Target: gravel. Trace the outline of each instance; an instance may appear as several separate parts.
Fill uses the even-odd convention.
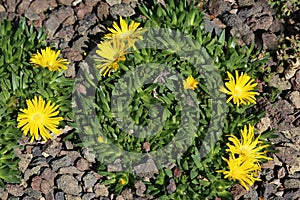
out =
[[[55,200],[65,200],[65,193],[63,192],[57,192],[55,195]]]
[[[65,193],[77,196],[82,192],[82,190],[81,186],[78,185],[78,181],[72,176],[68,175],[63,175],[57,179],[57,187],[64,191]]]
[[[82,179],[84,184],[84,188],[87,189],[92,188],[96,183],[99,180],[100,176],[100,175],[92,171],[84,175]]]
[[[286,189],[298,189],[300,185],[300,180],[298,179],[287,179],[286,181],[285,179],[284,186]]]
[[[135,10],[130,6],[132,5],[126,4],[118,4],[116,5],[112,5],[114,6],[110,7],[110,13],[112,17],[116,20],[118,20],[119,16],[129,17],[135,14]]]
[[[94,187],[95,195],[95,197],[101,197],[99,196],[104,197],[108,197],[109,193],[108,188],[105,186],[100,184],[96,184]]]
[[[53,161],[51,165],[52,169],[55,171],[56,171],[60,168],[65,167],[67,167],[71,165],[71,161],[70,157],[66,156],[63,157]]]

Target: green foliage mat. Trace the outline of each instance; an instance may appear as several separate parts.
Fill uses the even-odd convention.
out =
[[[140,21],[146,31],[141,42],[136,43],[136,48],[126,55],[126,61],[119,63],[119,69],[108,77],[101,77],[93,68],[83,69],[77,76],[77,85],[86,88],[87,93],[77,93],[74,97],[76,103],[74,116],[84,144],[96,151],[100,162],[99,173],[109,178],[102,183],[109,186],[112,191],[119,193],[125,187],[132,187],[137,180],[143,180],[141,177],[131,174],[130,167],[139,164],[141,154],[147,159],[144,147],[146,143],[152,150],[160,152],[151,156],[159,167],[165,166],[169,163],[175,162],[180,171],[180,176],[176,177],[171,169],[164,167],[159,170],[159,174],[148,182],[144,182],[147,186],[146,194],[163,199],[201,199],[219,197],[230,200],[231,194],[226,190],[235,182],[222,179],[222,174],[215,172],[227,166],[221,158],[226,154],[225,150],[227,141],[225,134],[238,134],[245,124],[255,125],[263,114],[255,113],[251,105],[239,107],[230,103],[224,106],[226,99],[219,89],[225,80],[227,70],[232,73],[236,70],[246,73],[255,79],[263,75],[261,67],[269,57],[257,58],[260,51],[254,50],[254,46],[248,47],[238,46],[235,38],[227,37],[224,31],[218,36],[205,32],[204,27],[203,13],[186,1],[179,1],[167,0],[165,6],[155,2],[148,2],[151,6],[142,5],[138,8],[147,19]],[[184,78],[191,75],[200,83],[195,93],[181,88],[180,84]],[[105,164],[112,163],[117,159],[121,159],[122,164],[129,171],[121,172],[107,172]],[[177,190],[169,195],[167,187],[171,178],[176,182]],[[127,179],[126,184],[120,184],[120,179]],[[189,100],[182,100],[180,95],[187,96]],[[185,153],[180,157],[173,156],[181,153]],[[157,120],[150,116],[161,116]],[[168,145],[174,148],[166,150]],[[209,131],[209,139],[205,139]],[[131,152],[124,155],[124,151]],[[155,135],[148,135],[155,132]]]
[[[56,72],[52,72],[43,68],[34,68],[29,62],[31,55],[41,48],[45,48],[45,41],[46,35],[43,30],[37,32],[32,25],[28,26],[25,18],[22,18],[17,21],[1,20],[0,25],[0,86],[0,150],[1,155],[0,160],[0,185],[3,186],[4,184],[3,180],[10,183],[14,183],[19,182],[18,160],[14,154],[14,149],[18,147],[17,143],[23,134],[17,127],[17,120],[18,110],[25,107],[25,100],[33,98],[36,94],[59,105],[60,114],[66,118],[72,118],[70,102],[70,97],[72,92],[73,80],[65,78],[62,73]]]

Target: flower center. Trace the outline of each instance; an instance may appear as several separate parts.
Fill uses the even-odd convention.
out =
[[[234,91],[234,96],[238,96],[236,97],[241,96],[242,90],[241,91],[240,87],[235,86]]]
[[[40,113],[36,113],[31,116],[31,120],[38,124],[38,123],[42,123],[44,120],[44,118],[42,114]]]
[[[128,40],[126,39],[130,38],[131,32],[130,31],[126,31],[121,33],[120,34],[120,38],[123,39]]]
[[[251,150],[248,146],[244,146],[240,148],[239,154],[241,157],[248,158],[246,157],[251,156]]]
[[[191,87],[194,88],[196,87],[196,82],[194,81],[193,80],[190,84]]]
[[[49,66],[53,66],[52,60],[50,63],[49,61]]]
[[[240,171],[239,166],[235,166],[234,169],[230,170],[230,175],[233,180],[234,180],[238,179],[240,175]]]

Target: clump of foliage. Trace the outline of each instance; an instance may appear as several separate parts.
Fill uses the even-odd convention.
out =
[[[295,21],[298,19],[300,2],[295,0],[279,0],[273,1],[269,0],[268,2],[271,6],[276,12],[276,16],[280,19],[284,26],[287,27],[287,31],[280,37],[278,49],[274,57],[278,64],[277,69],[276,68],[277,73],[284,73],[284,76],[287,80],[291,78],[300,67],[300,59],[299,61],[300,51],[299,34],[296,27],[294,28],[292,27],[296,26]]]
[[[268,0],[268,2],[271,6],[276,12],[277,17],[281,19],[281,18],[284,19],[288,20],[292,13],[297,12],[295,11],[299,10],[300,2],[297,0]]]
[[[161,199],[211,199],[218,197],[225,199],[230,199],[231,195],[227,190],[236,181],[224,179],[218,171],[226,168],[226,164],[221,157],[227,157],[226,145],[228,141],[225,135],[238,133],[247,124],[255,125],[263,114],[249,111],[253,105],[242,101],[240,106],[230,101],[226,103],[225,94],[219,89],[224,84],[217,79],[218,73],[225,83],[228,76],[237,72],[242,72],[241,76],[245,85],[236,83],[246,95],[255,96],[257,92],[250,93],[244,88],[246,84],[251,84],[251,91],[256,84],[252,82],[261,75],[259,68],[266,62],[267,57],[258,59],[259,51],[254,50],[254,46],[248,47],[238,46],[235,38],[226,38],[225,31],[218,37],[204,31],[203,12],[187,1],[166,0],[165,5],[155,2],[138,7],[146,19],[138,19],[145,30],[143,38],[133,46],[123,47],[129,43],[121,44],[122,40],[129,41],[130,36],[136,34],[136,27],[131,29],[119,30],[121,36],[127,39],[114,38],[102,41],[98,46],[98,54],[102,57],[96,59],[96,64],[100,69],[100,75],[95,68],[86,68],[79,74],[77,82],[78,86],[85,88],[84,92],[77,92],[75,96],[75,121],[82,134],[84,143],[96,151],[100,162],[99,173],[110,177],[102,183],[109,186],[112,191],[119,193],[126,187],[134,188],[132,184],[139,180],[144,182],[147,187],[146,194]],[[145,153],[145,160],[149,159],[147,152],[155,159],[164,158],[164,163],[155,163],[161,166],[167,163],[175,163],[175,167],[163,167],[147,181],[136,175],[126,172],[108,172],[105,163],[119,160],[123,166],[135,164],[140,161],[138,157],[127,160],[126,156],[122,156],[122,150],[133,153]],[[160,150],[172,142],[174,137],[183,138],[192,138],[193,140],[175,142],[174,146],[185,152],[182,156],[174,159],[172,149],[163,153],[165,155],[151,154],[152,150]],[[187,95],[189,100],[185,99],[188,104],[180,105],[180,98],[182,94]],[[175,182],[176,190],[170,192],[168,186],[171,181]],[[190,87],[180,88],[181,79],[185,79],[184,85],[190,83]],[[150,75],[157,70],[162,70],[154,78]],[[140,127],[146,127],[149,132],[155,132],[155,135],[147,135],[147,131]],[[205,138],[208,132],[214,132],[206,142]],[[209,154],[202,157],[200,147]],[[105,53],[102,49],[111,49],[111,55]],[[120,21],[121,27],[127,27],[127,22]],[[166,66],[173,72],[167,73],[162,66]],[[181,127],[183,121],[189,122],[185,128]],[[151,116],[161,116],[160,120],[156,121]],[[257,175],[256,171],[248,175],[252,177]],[[163,129],[155,129],[164,123]],[[259,138],[264,140],[269,136],[265,135]],[[195,112],[195,107],[199,107],[199,113]],[[200,55],[195,56],[195,51],[199,51]],[[178,72],[182,76],[177,76],[173,71]],[[259,164],[257,164],[255,169],[259,169]],[[150,63],[157,63],[154,67]],[[249,163],[255,163],[248,159]]]
[[[297,33],[297,35],[293,35],[285,37],[284,40],[285,42],[281,44],[276,52],[277,56],[277,62],[279,63],[277,68],[277,72],[281,73],[284,72],[284,75],[287,80],[293,77],[297,70],[300,69],[300,37]]]
[[[17,127],[17,117],[20,108],[25,108],[26,104],[26,100],[38,95],[59,105],[60,114],[66,118],[72,116],[70,103],[71,89],[73,81],[65,78],[62,72],[52,72],[46,69],[40,67],[38,68],[29,63],[30,57],[40,49],[45,47],[45,41],[46,35],[43,30],[39,32],[34,29],[33,25],[28,26],[25,18],[22,18],[17,21],[11,21],[6,19],[0,20],[0,86],[1,84],[0,93],[0,150],[1,154],[0,163],[0,185],[4,187],[4,182],[14,183],[19,182],[18,161],[14,154],[14,149],[18,147],[18,141],[22,136],[22,132]]]

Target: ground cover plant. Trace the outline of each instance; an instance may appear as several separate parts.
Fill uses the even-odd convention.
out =
[[[234,38],[228,36],[224,30],[220,35],[205,32],[203,13],[187,1],[177,1],[169,0],[163,5],[154,1],[140,7],[140,12],[146,17],[132,19],[120,17],[100,40],[94,53],[87,52],[89,66],[81,69],[75,80],[64,77],[64,72],[67,68],[68,61],[60,56],[60,51],[46,45],[44,31],[37,32],[22,19],[15,23],[5,20],[1,23],[0,71],[1,75],[0,83],[1,117],[0,150],[2,154],[0,162],[0,182],[18,182],[17,162],[13,152],[22,134],[27,135],[30,142],[52,139],[53,134],[59,134],[62,127],[70,121],[82,140],[78,146],[86,146],[93,149],[98,158],[97,172],[107,178],[101,183],[117,194],[126,188],[134,189],[134,184],[140,180],[147,185],[146,194],[155,198],[164,199],[212,199],[216,197],[231,199],[232,195],[228,190],[234,183],[239,183],[248,190],[258,178],[262,163],[271,159],[267,155],[272,149],[268,140],[273,134],[269,133],[258,133],[254,128],[264,113],[259,113],[253,109],[257,97],[269,95],[257,91],[256,79],[262,79],[264,71],[260,71],[267,60],[269,55],[258,56],[261,52],[253,47],[239,46]],[[121,163],[122,169],[108,172],[106,163],[116,163]],[[153,166],[148,170],[140,171],[141,166]],[[132,156],[124,155],[124,151],[129,152]],[[73,140],[73,134],[68,139]],[[73,94],[72,103],[70,99]]]
[[[256,90],[255,78],[260,78],[263,72],[258,70],[268,57],[257,59],[260,52],[251,47],[239,47],[234,38],[227,38],[225,31],[219,36],[204,32],[203,13],[186,1],[167,1],[165,6],[155,2],[140,7],[140,11],[147,19],[121,19],[113,23],[113,28],[109,28],[107,33],[97,46],[95,55],[89,58],[94,62],[94,69],[84,69],[78,78],[78,86],[84,86],[88,92],[76,93],[75,121],[80,122],[79,128],[82,132],[84,143],[95,151],[101,164],[98,172],[109,177],[103,183],[118,194],[125,188],[131,188],[135,182],[142,181],[148,186],[146,194],[161,199],[201,199],[219,197],[230,199],[231,195],[227,190],[236,181],[240,182],[245,188],[257,181],[261,163],[270,159],[266,154],[269,147],[267,140],[270,134],[254,133],[254,126],[263,114],[250,111],[259,94]],[[144,160],[155,160],[159,169],[152,168],[147,180],[132,173],[138,169],[129,167],[140,164],[138,155],[144,154]],[[158,151],[170,143],[181,150],[186,150],[182,157],[165,156],[179,153],[165,150],[163,155],[150,152]],[[116,160],[124,167],[116,172],[108,172],[105,163],[112,163]],[[180,105],[180,94],[187,94],[191,104]],[[172,143],[174,135],[185,139],[187,135],[196,139],[190,142],[181,140]],[[173,73],[164,73],[166,64],[172,70],[180,72],[183,77],[179,78]],[[214,79],[208,79],[210,73],[217,77],[214,66],[224,82],[223,84]],[[210,131],[214,132],[210,136],[209,142],[204,141],[206,134]],[[201,156],[200,146],[209,153],[205,157]],[[168,187],[174,181],[177,187],[174,191]],[[123,154],[124,150],[137,155],[133,157]],[[157,130],[157,125],[162,122],[166,123],[162,129]],[[193,51],[201,51],[200,58],[193,55]],[[158,133],[154,136],[147,137],[147,131]],[[199,113],[194,112],[195,104],[200,106]],[[190,122],[188,126],[182,127],[183,120]],[[219,119],[225,124],[220,132]],[[227,116],[218,115],[223,108]],[[161,116],[157,122],[150,116]],[[153,77],[154,70],[162,70]],[[168,167],[167,164],[173,162],[176,166]],[[157,104],[163,105],[163,109],[157,109]],[[95,67],[100,71],[95,77]],[[211,99],[219,101],[214,105]],[[193,116],[200,117],[195,122]],[[165,34],[164,30],[168,30],[170,34]],[[98,116],[90,119],[86,116]],[[175,86],[177,91],[171,91]],[[218,143],[212,143],[218,138]],[[186,118],[181,116],[188,113]],[[143,69],[138,66],[144,64]],[[150,63],[155,63],[154,68]],[[223,103],[228,106],[222,107]]]
[[[24,17],[18,21],[13,22],[5,19],[0,22],[0,39],[1,43],[0,50],[0,71],[1,75],[0,82],[1,86],[0,93],[1,108],[0,127],[1,132],[0,137],[0,149],[1,154],[0,165],[0,185],[5,186],[3,181],[12,183],[19,182],[18,160],[15,156],[14,149],[20,147],[18,144],[23,132],[32,142],[41,138],[45,140],[53,138],[46,129],[51,130],[51,132],[59,132],[56,128],[60,120],[70,118],[72,114],[70,104],[71,88],[73,81],[64,77],[62,72],[58,70],[63,63],[56,59],[59,53],[45,46],[45,40],[46,36],[43,31],[37,32],[32,25],[28,26]],[[58,121],[54,121],[51,117],[57,115],[59,111],[61,117]],[[48,63],[53,62],[52,69]],[[61,127],[64,124],[60,123]]]

